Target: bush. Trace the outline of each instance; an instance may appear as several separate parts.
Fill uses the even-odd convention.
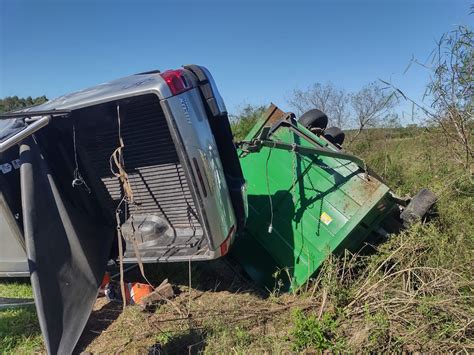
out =
[[[243,140],[253,127],[258,119],[262,116],[266,109],[266,106],[256,106],[248,105],[241,109],[239,113],[235,115],[231,115],[231,126],[235,140]]]

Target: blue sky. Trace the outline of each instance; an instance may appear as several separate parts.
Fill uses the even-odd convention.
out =
[[[211,70],[230,111],[234,112],[243,104],[265,104],[271,101],[288,110],[286,100],[294,88],[304,88],[314,82],[331,82],[349,91],[357,90],[366,83],[379,79],[390,80],[415,99],[422,97],[427,77],[426,70],[415,66],[403,73],[413,56],[424,62],[435,45],[435,40],[458,24],[468,24],[474,20],[474,15],[469,16],[470,2],[462,0],[338,1],[233,1],[229,0],[213,1],[146,1],[0,0],[0,97],[9,95],[30,96],[46,95],[50,98],[126,75],[153,69],[163,70],[190,63],[203,64]]]

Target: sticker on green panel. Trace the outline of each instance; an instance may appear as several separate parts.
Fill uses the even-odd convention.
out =
[[[332,221],[333,220],[331,216],[330,216],[325,212],[323,212],[320,217],[320,219],[327,227]]]

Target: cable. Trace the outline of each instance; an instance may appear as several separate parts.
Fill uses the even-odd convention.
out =
[[[270,191],[268,170],[269,160],[271,156],[272,148],[274,147],[269,147],[269,152],[266,161],[266,179],[267,191],[269,199],[270,207],[270,223],[268,229],[268,233],[271,234],[273,230],[273,205],[272,196]]]
[[[73,173],[73,177],[72,186],[73,188],[77,186],[84,186],[86,190],[90,195],[91,191],[91,190],[86,183],[79,170],[78,160],[77,156],[76,135],[75,125],[73,123],[73,145],[74,151],[75,169]]]

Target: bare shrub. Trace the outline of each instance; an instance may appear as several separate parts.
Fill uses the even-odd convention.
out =
[[[474,52],[473,48],[474,34],[472,30],[465,26],[458,26],[456,29],[443,35],[432,53],[430,65],[424,65],[413,59],[412,63],[419,64],[430,71],[430,78],[425,95],[426,102],[419,102],[405,95],[402,90],[385,81],[383,83],[391,85],[397,97],[401,97],[410,102],[427,116],[427,124],[436,130],[440,130],[445,138],[445,142],[451,153],[447,158],[455,161],[466,170],[470,170],[471,177],[474,173],[472,163],[473,159],[472,134],[474,127],[474,113],[473,109],[474,91]]]
[[[434,66],[428,90],[433,99],[431,107],[435,111],[430,111],[430,120],[441,128],[446,138],[450,142],[450,146],[456,160],[466,168],[469,168],[473,158],[472,139],[472,133],[474,120],[473,111],[474,87],[474,53],[473,49],[474,33],[468,27],[458,26],[455,30],[444,35],[438,43],[438,47],[433,55]]]
[[[349,120],[349,95],[343,90],[339,89],[331,83],[322,84],[320,83],[315,83],[304,90],[297,89],[293,91],[292,95],[288,100],[289,105],[300,115],[309,110],[316,108],[324,112],[328,116],[330,125],[334,125],[340,127],[347,127]]]
[[[399,125],[398,120],[398,116],[393,113],[393,109],[397,102],[397,98],[393,91],[388,90],[380,85],[376,81],[366,85],[360,90],[354,93],[350,93],[338,88],[331,83],[323,84],[319,83],[315,83],[304,90],[297,89],[293,91],[292,95],[288,100],[289,105],[295,110],[297,114],[302,114],[310,109],[317,108],[327,114],[329,121],[329,125],[336,126],[342,128],[355,128],[356,132],[350,136],[349,144],[355,141],[358,137],[365,129],[374,127],[387,126],[393,127]]]
[[[392,91],[382,87],[377,82],[373,82],[363,87],[359,92],[351,95],[351,102],[354,118],[354,123],[358,131],[350,138],[350,143],[354,142],[365,128],[373,128],[385,123],[394,121],[396,117],[393,112],[393,109],[397,102],[396,96]]]

